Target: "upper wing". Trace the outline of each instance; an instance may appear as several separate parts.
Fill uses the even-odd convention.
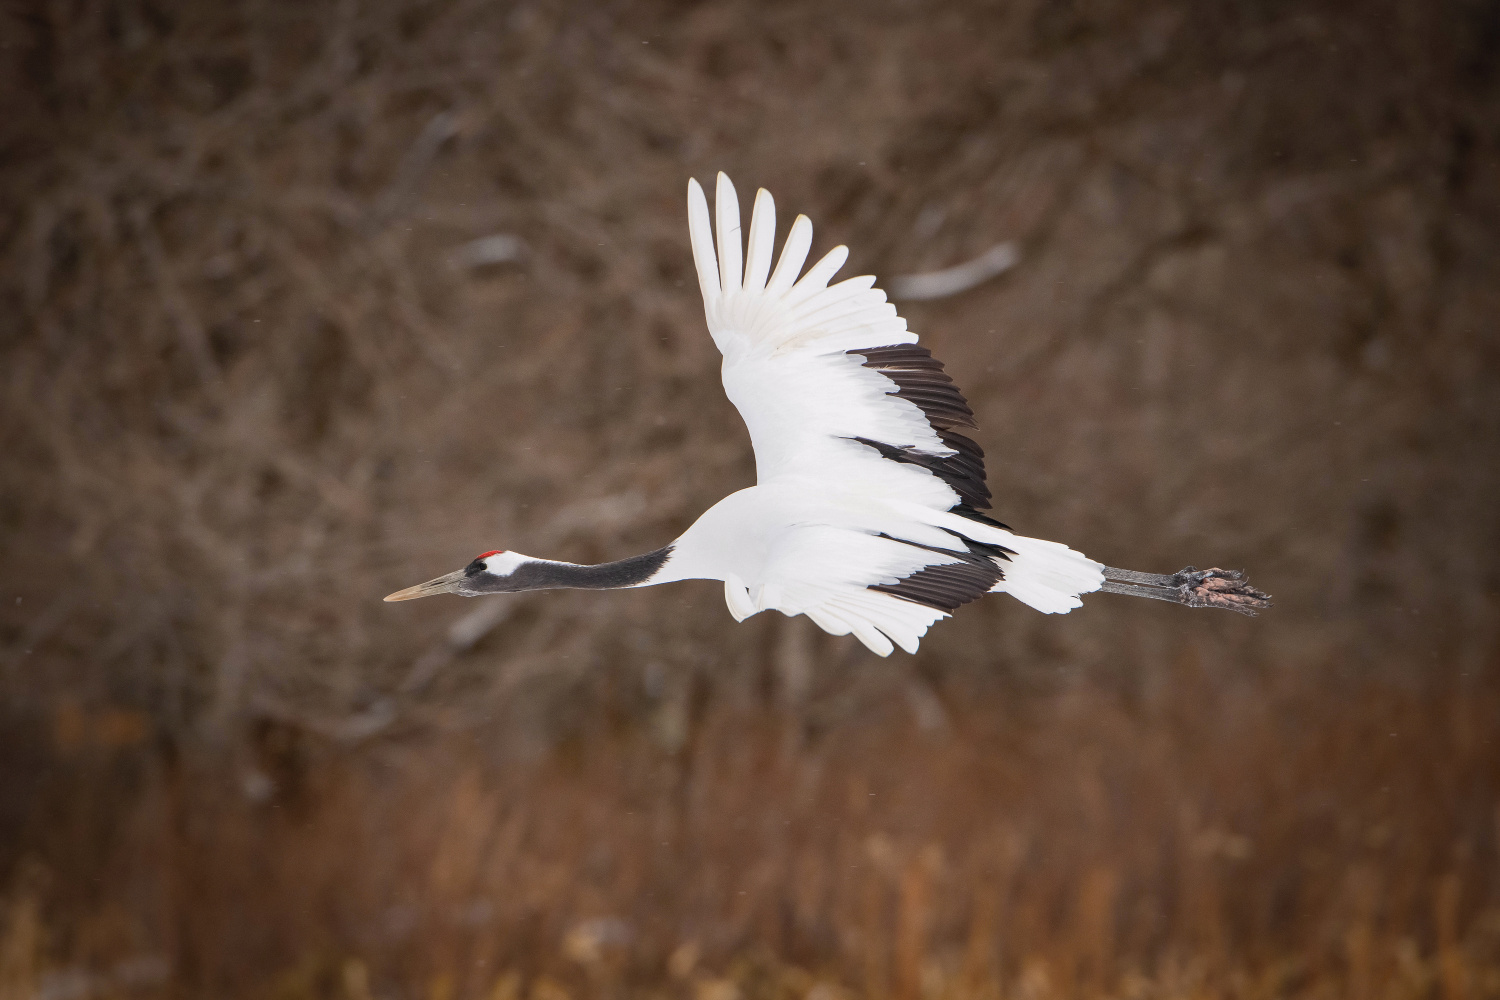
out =
[[[837,477],[841,487],[873,489],[938,510],[989,508],[981,448],[958,430],[974,427],[973,412],[942,366],[917,340],[869,275],[827,284],[849,255],[846,247],[836,247],[797,280],[811,245],[812,225],[804,215],[795,220],[773,274],[775,211],[772,196],[762,188],[756,196],[746,251],[743,247],[737,196],[728,177],[718,174],[714,225],[701,187],[690,179],[688,194],[690,237],[710,332],[724,357],[722,374],[725,391],[744,419],[754,447],[759,484],[795,480],[805,487]]]
[[[981,448],[961,432],[975,426],[971,409],[957,388],[867,276],[827,284],[849,253],[838,246],[797,279],[811,244],[812,224],[799,215],[773,272],[775,217],[772,197],[763,189],[757,193],[746,248],[742,242],[737,196],[726,175],[719,173],[713,222],[701,186],[690,180],[688,199],[691,242],[710,332],[723,355],[724,388],[748,427],[756,457],[758,487],[786,487],[761,495],[796,497],[795,543],[775,552],[760,581],[726,581],[726,599],[738,617],[771,607],[808,616],[834,635],[852,632],[882,656],[896,643],[912,651],[930,623],[983,594],[1002,590],[1045,613],[1066,612],[1102,582],[1101,565],[1057,543],[1021,537],[977,511],[990,508]]]

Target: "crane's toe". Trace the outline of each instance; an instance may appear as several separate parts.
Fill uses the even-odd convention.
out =
[[[1172,584],[1181,596],[1181,602],[1191,607],[1215,607],[1228,609],[1250,616],[1255,616],[1257,612],[1272,607],[1271,596],[1252,587],[1242,571],[1213,568],[1201,570],[1189,565],[1172,576]]]

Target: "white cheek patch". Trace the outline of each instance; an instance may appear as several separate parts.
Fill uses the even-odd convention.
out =
[[[485,558],[483,562],[487,571],[492,574],[499,576],[507,576],[514,572],[522,563],[529,561],[529,558],[518,553],[506,551]]]

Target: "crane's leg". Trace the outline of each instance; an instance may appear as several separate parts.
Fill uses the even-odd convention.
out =
[[[1249,616],[1272,606],[1270,596],[1251,586],[1243,572],[1213,568],[1202,570],[1189,566],[1174,574],[1161,575],[1108,567],[1104,568],[1105,581],[1100,592],[1123,594],[1180,603],[1190,607],[1216,607],[1229,609]]]

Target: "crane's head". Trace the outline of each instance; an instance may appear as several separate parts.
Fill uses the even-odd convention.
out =
[[[471,597],[483,594],[513,592],[532,588],[514,577],[520,566],[537,561],[518,553],[501,550],[492,550],[478,556],[464,568],[412,587],[390,594],[383,599],[388,602],[402,601],[439,594],[450,593]]]

